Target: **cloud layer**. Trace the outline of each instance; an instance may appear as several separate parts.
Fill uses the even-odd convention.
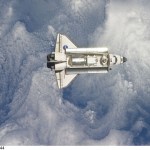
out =
[[[149,77],[150,75],[149,66],[149,39],[150,41],[149,27],[150,23],[149,8],[150,3],[146,0],[142,1],[133,0],[132,2],[128,0],[124,2],[120,0],[98,0],[94,1],[88,0],[76,1],[72,0],[68,2],[67,0],[62,1],[52,0],[48,1],[32,0],[21,2],[19,0],[11,1],[2,0],[0,3],[0,51],[0,115],[0,144],[5,145],[149,145],[150,126],[149,113],[150,82]],[[56,83],[55,74],[46,68],[46,55],[54,49],[55,39],[57,33],[59,32],[69,36],[72,40],[76,44],[82,47],[93,46],[109,46],[110,52],[123,55],[128,58],[128,62],[124,65],[115,67],[109,74],[80,75],[69,87],[61,91],[58,90]]]

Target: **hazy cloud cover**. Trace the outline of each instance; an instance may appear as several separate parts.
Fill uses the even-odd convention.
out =
[[[14,0],[1,0],[0,3],[0,95],[0,144],[3,145],[149,145],[150,131],[150,113],[149,109],[150,105],[150,66],[149,59],[150,55],[149,50],[150,35],[149,31],[150,21],[149,9],[150,3],[148,0],[128,0],[124,1],[120,0],[76,0],[64,1],[56,0],[28,0],[24,1]],[[59,91],[56,81],[55,74],[46,68],[46,56],[49,52],[54,50],[55,40],[57,33],[62,33],[70,37],[75,44],[80,47],[94,47],[107,46],[110,50],[110,52],[126,56],[128,59],[127,63],[113,68],[108,74],[91,74],[79,75],[76,79],[69,87]]]

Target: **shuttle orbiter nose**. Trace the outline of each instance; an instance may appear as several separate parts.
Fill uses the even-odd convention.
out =
[[[123,57],[123,63],[127,61],[127,58],[125,57]]]

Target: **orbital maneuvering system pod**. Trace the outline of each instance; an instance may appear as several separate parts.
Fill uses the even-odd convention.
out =
[[[64,35],[58,34],[56,43],[55,48],[55,52],[51,52],[51,53],[47,55],[47,67],[50,68],[55,71],[56,76],[58,85],[59,88],[63,88],[69,85],[74,78],[79,74],[86,73],[108,73],[109,70],[111,70],[111,66],[114,65],[121,64],[127,61],[127,58],[123,57],[119,55],[109,54],[108,49],[107,47],[93,48],[78,48]]]

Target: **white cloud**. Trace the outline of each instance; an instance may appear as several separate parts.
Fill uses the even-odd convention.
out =
[[[144,128],[148,132],[150,128],[146,119],[149,115],[148,107],[149,103],[150,80],[149,61],[149,14],[148,16],[149,5],[148,1],[143,2],[134,0],[122,2],[121,0],[107,2],[103,0],[93,1],[86,0],[84,1],[36,1],[35,6],[33,0],[29,7],[28,0],[22,3],[16,1],[10,5],[6,5],[5,8],[1,9],[2,14],[8,12],[9,19],[5,18],[0,25],[0,32],[3,37],[0,41],[0,71],[2,72],[0,78],[0,106],[4,109],[1,109],[0,143],[3,145],[119,145],[146,144],[149,132],[142,135]],[[128,62],[124,65],[115,67],[109,74],[85,75],[79,76],[69,88],[60,92],[57,87],[55,76],[49,69],[46,69],[46,56],[48,52],[52,50],[53,40],[56,33],[60,31],[70,36],[79,45],[83,45],[100,46],[104,45],[109,47],[111,52],[124,55],[128,58]],[[63,91],[66,95],[67,99],[62,99]],[[0,20],[3,19],[1,14]],[[141,141],[140,136],[143,136]],[[144,137],[146,142],[143,142]]]
[[[10,24],[14,18],[13,7],[12,9],[13,5],[13,2],[8,1],[4,3],[2,2],[1,1],[0,8],[1,6],[0,15],[0,21],[1,19],[0,28],[0,38],[4,38],[2,37],[5,36],[9,31],[11,25]]]
[[[99,134],[103,134],[107,135],[107,131],[111,130],[111,128],[120,129],[127,129],[129,130],[138,118],[137,104],[139,107],[145,107],[145,105],[149,104],[148,100],[149,94],[149,76],[150,74],[148,62],[149,54],[149,40],[150,40],[148,31],[149,26],[149,22],[143,18],[142,14],[148,12],[148,7],[140,4],[143,2],[131,1],[133,2],[128,1],[124,2],[120,1],[111,1],[107,8],[107,19],[105,22],[105,26],[99,26],[91,36],[91,45],[100,46],[107,46],[110,48],[110,52],[123,55],[128,58],[128,62],[124,65],[115,67],[108,75],[85,75],[80,76],[72,86],[75,91],[71,91],[71,95],[74,103],[81,103],[78,101],[88,101],[87,106],[88,108],[92,107],[94,111],[97,115],[98,120],[95,121],[95,124],[101,124],[97,127]],[[90,135],[93,133],[95,136],[95,131],[91,129]],[[145,103],[144,106],[139,106],[141,103]],[[128,136],[123,139],[128,139]],[[102,117],[98,118],[98,115]],[[130,143],[132,140],[130,138]],[[107,142],[109,145],[109,140]],[[100,109],[96,108],[99,107]],[[134,136],[133,141],[134,143]]]

